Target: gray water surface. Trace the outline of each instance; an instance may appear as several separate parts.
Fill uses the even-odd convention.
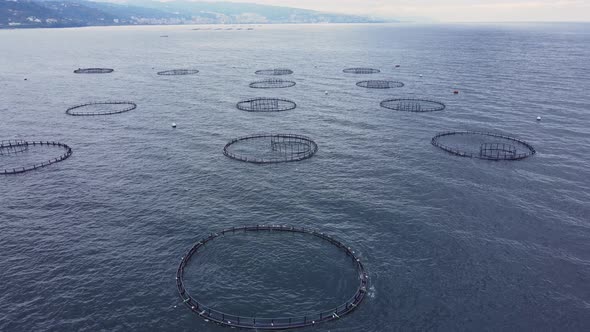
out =
[[[315,331],[519,331],[583,331],[590,325],[590,67],[590,26],[586,24],[518,24],[510,25],[343,25],[265,26],[252,31],[194,31],[189,27],[122,27],[43,30],[0,30],[0,140],[15,139],[61,141],[75,151],[69,160],[30,173],[0,178],[0,331],[98,331],[228,331],[203,321],[182,304],[175,288],[175,273],[181,258],[200,238],[226,227],[256,224],[280,224],[309,227],[331,234],[357,251],[370,273],[369,297],[351,316],[309,329]],[[217,243],[210,255],[201,255],[187,282],[193,295],[203,294],[202,302],[251,313],[281,311],[297,313],[315,305],[321,310],[354,293],[355,270],[327,244],[256,237]],[[312,159],[296,163],[262,166],[233,161],[222,154],[223,146],[232,138],[260,132],[293,132],[314,138],[320,149]],[[531,143],[539,153],[520,162],[493,162],[456,157],[430,145],[431,137],[445,130],[491,131],[511,135]],[[139,104],[134,111],[106,117],[74,117],[64,114],[69,106],[102,100],[128,100]],[[406,97],[435,99],[447,104],[445,111],[419,114],[380,109],[381,99]],[[251,97],[279,97],[297,101],[297,110],[264,114],[238,111],[234,103]],[[260,91],[247,85],[261,78],[255,70],[284,66],[294,71],[295,88]],[[356,87],[355,82],[368,79],[387,79],[405,82],[403,89],[375,90]],[[102,75],[76,75],[71,72],[79,67],[111,67],[115,73]],[[199,68],[198,75],[163,77],[156,72],[176,68]],[[346,67],[381,68],[381,74],[354,75],[341,72]],[[52,150],[44,150],[39,157],[52,157]],[[257,264],[238,264],[253,257]]]

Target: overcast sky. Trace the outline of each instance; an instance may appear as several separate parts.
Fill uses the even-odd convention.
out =
[[[232,2],[245,2],[303,8],[332,12],[352,14],[372,15],[388,17],[424,17],[442,21],[590,21],[590,0],[440,0],[228,0]],[[209,1],[220,1],[218,0],[205,0]]]

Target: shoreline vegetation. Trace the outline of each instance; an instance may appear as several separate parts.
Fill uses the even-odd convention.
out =
[[[199,25],[224,25],[281,24],[354,23],[395,23],[400,21],[352,15],[325,13],[309,10],[294,8],[242,3],[216,2],[194,2],[182,1],[162,2],[143,0],[133,0],[128,4],[119,4],[78,0],[0,0],[0,29],[62,28],[108,26],[134,26]]]

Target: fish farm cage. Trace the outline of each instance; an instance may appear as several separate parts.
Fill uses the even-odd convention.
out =
[[[27,166],[0,169],[0,174],[5,175],[11,175],[20,174],[42,168],[68,159],[72,154],[72,149],[68,145],[57,142],[43,142],[39,141],[35,142],[29,142],[17,140],[18,141],[3,141],[0,144],[0,150],[11,149],[16,149],[23,153],[31,147],[44,147],[42,146],[51,147],[58,147],[64,150],[63,154],[49,160]]]
[[[79,105],[71,107],[66,110],[66,114],[73,116],[94,116],[111,115],[123,113],[136,109],[138,107],[135,103],[127,101],[109,101],[105,102],[92,102]]]
[[[435,146],[454,155],[465,157],[496,161],[509,160],[521,160],[536,154],[534,147],[525,141],[512,137],[494,133],[470,131],[451,131],[438,134],[432,138],[431,143]]]
[[[26,152],[28,149],[28,145],[22,140],[3,140],[1,141],[0,142],[0,156],[5,155],[11,155]]]
[[[268,75],[275,76],[290,75],[294,73],[292,70],[288,69],[284,69],[278,68],[280,69],[271,69],[259,70],[254,73],[257,75]]]
[[[279,112],[291,110],[295,109],[298,105],[296,103],[290,100],[278,98],[252,98],[240,102],[236,105],[239,110],[250,112]]]
[[[378,80],[369,80],[365,81],[362,81],[357,83],[356,85],[360,87],[371,89],[381,89],[400,88],[404,86],[404,83],[396,81]]]
[[[388,99],[381,102],[380,105],[385,108],[398,111],[411,112],[430,112],[441,111],[445,109],[446,105],[440,102],[422,99]]]
[[[250,88],[264,89],[283,88],[287,88],[292,87],[296,85],[296,82],[292,81],[285,80],[279,79],[268,79],[264,80],[253,82],[249,84]]]
[[[79,74],[103,74],[110,73],[114,72],[114,69],[108,68],[80,68],[75,70],[74,69],[74,73]]]
[[[373,74],[380,73],[380,71],[379,69],[367,68],[348,68],[343,70],[344,73],[355,74]]]
[[[157,72],[157,75],[164,76],[170,76],[193,75],[199,73],[199,70],[193,69],[172,69],[174,70],[169,70]]]
[[[366,296],[368,284],[368,275],[363,264],[354,251],[337,240],[323,233],[308,229],[286,226],[268,225],[258,225],[226,229],[218,233],[211,234],[194,245],[182,259],[176,273],[176,285],[182,301],[188,308],[206,321],[210,321],[222,326],[234,328],[264,330],[283,330],[307,327],[338,319],[354,311],[361,303]],[[233,234],[237,232],[287,232],[305,234],[316,237],[333,245],[344,252],[352,261],[355,265],[359,278],[359,284],[353,296],[343,304],[328,310],[296,316],[283,318],[266,318],[241,316],[214,309],[194,298],[190,295],[184,284],[184,275],[186,267],[194,256],[199,254],[200,250],[210,242],[227,234]]]
[[[312,157],[318,152],[318,145],[311,139],[305,136],[294,134],[257,134],[233,139],[226,144],[223,151],[224,155],[232,159],[244,162],[259,164],[273,164],[277,163],[301,161]]]

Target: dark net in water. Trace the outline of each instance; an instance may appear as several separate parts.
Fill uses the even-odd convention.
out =
[[[431,143],[435,146],[454,155],[465,157],[496,161],[507,160],[521,160],[536,154],[534,147],[525,141],[512,137],[494,133],[470,131],[452,131],[441,133],[432,138]]]
[[[193,69],[172,69],[174,70],[169,70],[157,72],[157,75],[164,76],[174,76],[189,75],[193,75],[199,73],[199,70]]]
[[[263,80],[250,83],[249,87],[253,88],[264,89],[281,88],[285,88],[292,87],[296,85],[296,82],[292,81],[285,80],[279,79],[265,79],[267,80]]]
[[[0,142],[0,150],[8,153],[0,153],[0,175],[12,175],[25,173],[45,167],[65,160],[70,157],[72,153],[72,149],[65,144],[57,142],[51,142],[33,141],[31,142],[19,140],[10,140]],[[61,150],[61,155],[54,151],[56,149]]]
[[[399,88],[404,86],[404,83],[396,81],[378,80],[369,80],[365,81],[358,82],[356,86],[372,89],[382,89]]]
[[[277,163],[299,161],[313,157],[318,150],[317,144],[308,137],[295,134],[257,134],[234,139],[224,146],[224,155],[235,160],[252,163],[263,164]]]
[[[176,283],[178,291],[183,303],[192,311],[207,321],[211,321],[221,325],[234,328],[264,330],[281,330],[308,327],[314,325],[338,319],[352,312],[361,304],[367,293],[368,276],[363,264],[353,250],[334,238],[323,233],[308,229],[287,226],[269,225],[259,225],[255,226],[236,227],[212,234],[196,243],[182,259],[176,273]],[[309,240],[318,239],[333,246],[348,257],[354,266],[358,277],[354,295],[345,296],[346,301],[338,306],[321,310],[310,310],[302,307],[299,315],[279,314],[275,317],[255,317],[226,312],[221,308],[213,308],[190,295],[185,284],[185,271],[190,263],[196,264],[197,256],[204,255],[207,247],[217,240],[225,237],[234,236],[241,233],[271,233],[287,235],[298,234],[309,236]],[[282,269],[278,265],[276,269]]]
[[[294,73],[292,70],[288,69],[276,68],[278,69],[269,69],[259,70],[254,73],[257,75],[268,75],[275,76],[290,75]]]
[[[380,105],[385,108],[398,111],[411,112],[430,112],[441,111],[446,108],[445,104],[440,102],[422,99],[413,99],[404,98],[400,99],[389,99],[382,101]]]
[[[110,115],[124,113],[135,109],[138,107],[135,103],[127,101],[108,101],[106,102],[91,102],[71,107],[66,110],[66,114],[73,116],[93,116]]]
[[[237,109],[250,112],[278,112],[292,110],[296,108],[296,103],[290,100],[278,98],[251,98],[237,103]]]
[[[115,70],[114,69],[108,68],[80,68],[75,70],[74,69],[74,73],[79,74],[100,74],[111,73]]]
[[[367,68],[348,68],[343,70],[344,73],[357,74],[371,74],[380,73],[380,71],[379,69]]]

